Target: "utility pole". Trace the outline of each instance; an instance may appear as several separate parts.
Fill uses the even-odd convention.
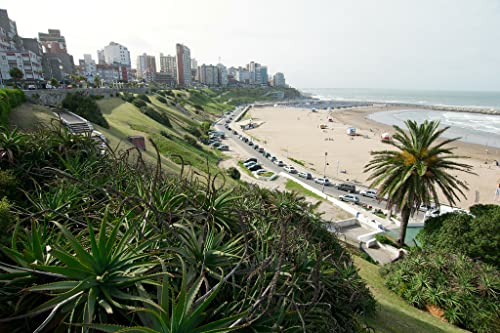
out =
[[[322,193],[324,193],[325,184],[326,178],[326,169],[327,163],[326,159],[327,157],[327,153],[326,151],[324,155],[325,157],[324,169],[323,176]]]

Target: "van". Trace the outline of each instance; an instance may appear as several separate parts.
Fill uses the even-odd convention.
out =
[[[344,183],[340,183],[342,184],[337,184],[337,189],[340,190],[345,191],[350,193],[354,193],[356,192],[356,188],[355,185]]]

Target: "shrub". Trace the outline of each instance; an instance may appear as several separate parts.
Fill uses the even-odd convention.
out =
[[[147,106],[146,102],[143,101],[143,100],[136,98],[134,100],[133,98],[132,104],[137,107],[140,108],[146,107]]]
[[[144,102],[151,103],[151,102],[148,96],[144,94],[140,94],[136,97],[138,98],[144,101]]]
[[[241,176],[241,175],[238,169],[234,167],[230,167],[227,171],[227,173],[232,179],[239,180]]]
[[[158,99],[157,100],[162,103],[165,104],[167,104],[168,103],[166,99],[160,96],[156,98]]]
[[[9,198],[13,198],[13,197],[18,195],[19,194],[17,186],[18,186],[18,182],[17,179],[12,170],[1,170],[0,168],[0,198],[6,197]]]
[[[3,125],[7,124],[8,118],[9,112],[10,114],[11,109],[21,104],[27,100],[23,91],[19,89],[0,89],[0,125],[4,124]]]
[[[10,211],[11,206],[9,202],[5,196],[0,201],[0,227],[2,231],[0,234],[0,246],[7,246],[10,238],[10,230],[14,227],[16,219],[14,214]]]
[[[478,259],[484,262],[500,267],[500,253],[498,250],[500,247],[500,207],[497,205],[477,205],[471,207],[471,213],[475,216],[459,212],[452,213],[439,216],[426,221],[424,228],[418,236],[422,246],[433,249],[443,249],[455,253],[462,253],[474,259]]]
[[[109,124],[103,116],[101,111],[99,107],[95,101],[93,97],[85,96],[79,92],[75,93],[68,93],[62,102],[62,106],[67,109],[84,118],[91,122],[92,122],[105,128],[109,128]]]
[[[190,126],[185,130],[189,133],[198,138],[200,138],[202,136],[202,132],[200,130],[197,126]]]
[[[474,332],[488,333],[498,332],[500,328],[500,319],[498,311],[498,305],[500,301],[500,276],[498,270],[491,266],[480,262],[475,262],[463,254],[454,254],[444,250],[427,250],[413,249],[407,257],[393,264],[384,266],[380,271],[384,277],[386,286],[411,304],[420,309],[424,309],[431,305],[443,309],[445,319],[453,324]]]
[[[165,91],[161,90],[156,92],[158,93],[156,94],[158,94],[163,97],[165,97],[166,96]]]
[[[197,140],[192,137],[192,136],[185,134],[183,137],[185,141],[186,142],[190,145],[198,149],[202,149],[202,147],[198,144]]]
[[[152,119],[165,126],[169,128],[173,127],[172,126],[169,119],[164,113],[156,111],[153,108],[145,106],[147,107],[141,107],[141,111],[145,114]]]

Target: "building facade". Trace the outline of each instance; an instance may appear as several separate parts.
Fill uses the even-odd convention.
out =
[[[261,72],[261,66],[260,64],[253,61],[247,65],[247,70],[249,73],[249,83],[252,84],[260,85],[262,83]]]
[[[115,42],[110,42],[110,44],[104,47],[103,50],[97,52],[102,52],[104,59],[105,63],[110,65],[115,64],[119,64],[131,68],[131,62],[130,53],[127,47]]]
[[[203,64],[203,65],[199,66],[198,69],[198,79],[200,83],[210,86],[218,86],[219,84],[219,75],[218,77],[219,70],[217,66]]]
[[[156,70],[156,61],[154,56],[147,55],[145,52],[143,55],[139,55],[137,58],[136,66],[138,79],[143,79],[147,81],[153,81],[155,76]]]
[[[159,62],[160,60],[160,71],[161,73],[165,73],[171,76],[171,77],[175,78],[177,77],[176,62],[176,57],[174,56],[169,56],[171,55],[164,56],[163,53],[160,53]]]
[[[218,71],[218,82],[220,86],[227,86],[228,84],[228,72],[227,67],[220,63],[217,65]]]
[[[286,83],[285,78],[283,73],[279,72],[278,72],[274,74],[272,82],[272,85],[278,87],[286,87]]]
[[[192,81],[191,60],[191,55],[190,50],[188,47],[181,44],[176,44],[176,62],[177,80],[177,84],[181,86],[187,87],[191,86]]]
[[[16,22],[10,19],[6,10],[0,9],[0,84],[3,84],[3,80],[11,80],[10,71],[15,66],[23,72],[23,80],[28,81],[39,81],[43,80],[42,56],[42,47],[36,38],[23,38],[18,35]]]
[[[74,74],[74,63],[73,56],[68,53],[66,41],[64,36],[62,36],[60,30],[56,29],[49,29],[47,33],[39,33],[39,39],[43,48],[43,57],[42,62],[45,79],[48,80],[53,77],[60,81],[64,80],[69,75]]]

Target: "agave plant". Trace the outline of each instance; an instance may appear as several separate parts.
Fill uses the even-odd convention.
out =
[[[238,330],[242,327],[233,324],[239,319],[246,315],[246,311],[241,311],[227,315],[224,311],[224,303],[211,313],[207,309],[211,306],[223,285],[223,279],[215,287],[204,293],[202,291],[203,275],[201,275],[191,283],[188,280],[188,275],[185,263],[180,258],[182,269],[181,284],[177,292],[175,286],[176,282],[174,278],[165,275],[161,287],[158,287],[158,305],[146,308],[138,309],[141,320],[146,326],[127,327],[118,325],[98,325],[100,324],[89,325],[89,327],[106,332],[153,333],[205,333],[228,332]]]
[[[52,278],[53,282],[33,286],[27,289],[27,293],[41,293],[48,296],[49,300],[33,308],[27,313],[10,318],[1,319],[0,323],[50,312],[38,329],[39,330],[49,324],[53,318],[64,319],[71,323],[91,323],[98,318],[98,322],[104,322],[111,318],[126,317],[126,312],[146,303],[151,303],[150,299],[139,295],[138,288],[145,284],[154,284],[152,278],[165,273],[152,273],[152,269],[160,264],[153,260],[147,251],[156,240],[153,238],[139,242],[133,242],[135,230],[131,228],[122,232],[120,220],[113,221],[112,229],[108,231],[108,223],[109,213],[101,221],[99,232],[96,236],[92,226],[88,226],[88,235],[76,236],[64,226],[57,222],[53,222],[67,241],[67,246],[53,244],[50,253],[58,261],[45,264],[32,263],[18,267],[18,272],[29,271],[31,275]],[[56,316],[57,312],[62,312],[62,316]]]
[[[15,128],[11,130],[4,127],[0,126],[0,162],[5,160],[9,163],[13,163],[17,154],[21,151],[21,145],[27,140],[27,135],[21,133]]]

